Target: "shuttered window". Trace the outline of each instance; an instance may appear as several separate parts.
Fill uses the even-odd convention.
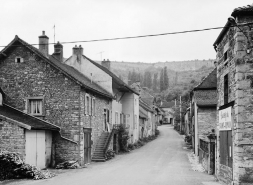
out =
[[[224,77],[224,104],[227,104],[228,102],[229,87],[228,84],[228,75],[227,73]]]
[[[224,165],[228,166],[232,168],[232,131],[220,131],[220,163]]]

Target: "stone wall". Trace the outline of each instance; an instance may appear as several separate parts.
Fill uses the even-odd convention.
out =
[[[205,107],[207,108],[201,107],[199,107],[198,110],[198,135],[204,138],[205,137],[210,133],[212,129],[215,129],[216,125],[216,108],[211,108]]]
[[[4,61],[0,61],[0,81],[1,87],[6,94],[7,94],[6,103],[22,111],[26,111],[27,97],[43,97],[44,101],[43,114],[40,118],[50,122],[61,127],[61,135],[64,137],[76,142],[76,143],[60,139],[56,136],[54,140],[58,142],[55,147],[55,161],[61,161],[67,159],[78,160],[82,165],[83,159],[83,127],[92,128],[92,135],[93,145],[97,142],[98,138],[102,131],[103,119],[103,109],[107,108],[111,110],[111,104],[108,99],[92,94],[91,96],[96,98],[96,115],[91,117],[84,115],[84,97],[87,91],[60,71],[24,47],[16,47],[8,56]],[[15,63],[15,57],[22,57],[25,61],[21,63]]]
[[[253,51],[249,51],[248,55],[246,51],[249,45],[245,36],[238,28],[234,27],[235,28],[230,28],[217,48],[217,56],[218,66],[217,70],[218,100],[218,108],[224,105],[224,76],[228,73],[229,81],[229,97],[228,102],[234,102],[232,109],[232,117],[233,123],[232,134],[233,148],[232,146],[233,168],[228,167],[220,164],[219,151],[220,151],[219,140],[219,130],[217,130],[217,158],[216,165],[217,169],[216,173],[219,179],[228,184],[232,182],[236,185],[239,184],[253,183],[253,120],[252,97],[253,91],[252,86],[253,66]],[[238,23],[252,22],[253,17],[237,18]],[[228,42],[229,46],[228,53],[228,60],[224,61],[223,54],[223,50]],[[247,26],[240,27],[248,36],[252,36],[253,32]],[[217,117],[217,124],[218,122],[218,115]]]
[[[0,122],[0,150],[6,150],[12,152],[18,152],[23,160],[24,158],[25,160],[25,129],[20,127],[17,125],[12,123],[7,120],[3,119],[1,119]]]

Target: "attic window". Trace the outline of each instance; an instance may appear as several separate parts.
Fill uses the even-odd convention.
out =
[[[22,63],[23,62],[23,58],[19,57],[16,57],[15,59],[15,63]]]

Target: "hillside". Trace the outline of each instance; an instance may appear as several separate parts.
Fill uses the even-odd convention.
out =
[[[169,88],[164,92],[159,92],[161,91],[154,92],[157,96],[161,96],[165,99],[170,100],[176,98],[179,96],[188,96],[190,90],[194,87],[207,75],[214,69],[214,65],[213,60],[196,60],[192,61],[170,62],[147,63],[135,62],[111,62],[111,69],[115,74],[119,76],[127,83],[128,81],[128,73],[134,71],[138,74],[143,77],[145,72],[146,71],[150,71],[152,79],[157,72],[159,79],[160,73],[162,69],[166,66],[169,80]],[[159,88],[159,84],[157,84],[158,90]]]

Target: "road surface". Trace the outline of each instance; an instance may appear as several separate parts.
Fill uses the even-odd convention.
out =
[[[63,172],[53,178],[44,180],[26,180],[10,181],[5,184],[12,185],[33,185],[31,184],[40,185],[212,185],[216,184],[214,177],[205,173],[197,172],[192,170],[187,156],[188,150],[185,149],[185,144],[181,135],[180,135],[169,125],[164,125],[159,127],[160,135],[156,140],[152,141],[144,146],[129,153],[128,154],[118,155],[113,159],[106,162],[92,163],[87,168],[62,171]]]

